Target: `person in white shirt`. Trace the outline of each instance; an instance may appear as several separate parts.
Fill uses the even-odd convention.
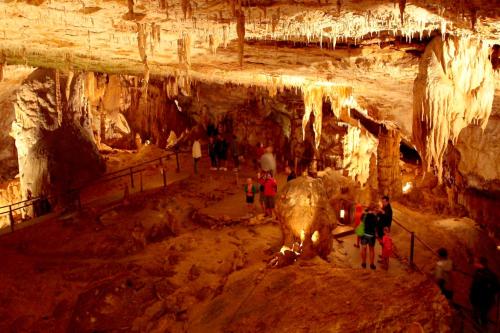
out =
[[[450,300],[453,298],[453,294],[452,281],[451,276],[453,268],[453,263],[448,257],[448,253],[446,249],[440,248],[438,251],[439,259],[436,264],[436,267],[434,272],[436,281],[442,292],[445,297]]]
[[[201,150],[201,146],[199,140],[200,139],[195,139],[195,140],[192,147],[192,154],[194,162],[194,173],[197,174],[198,172],[197,165],[202,156]]]

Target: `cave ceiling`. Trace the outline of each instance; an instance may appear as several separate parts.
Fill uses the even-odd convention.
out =
[[[397,121],[407,136],[411,131],[412,84],[418,70],[418,61],[427,41],[434,35],[447,33],[462,36],[478,37],[489,44],[500,44],[499,6],[497,1],[380,1],[374,0],[328,1],[242,1],[241,10],[245,15],[243,65],[238,64],[239,51],[237,13],[240,7],[237,1],[165,1],[165,8],[161,8],[163,1],[135,1],[134,14],[130,13],[126,1],[89,0],[71,1],[18,0],[0,2],[0,57],[5,58],[8,64],[22,64],[66,70],[84,70],[109,73],[143,75],[160,76],[184,76],[197,81],[264,86],[299,87],[310,84],[333,84],[352,88],[356,100],[362,107],[376,109],[379,117]],[[402,23],[400,12],[405,3]]]

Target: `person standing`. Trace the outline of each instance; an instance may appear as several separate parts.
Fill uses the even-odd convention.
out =
[[[481,257],[475,264],[476,269],[473,276],[473,279],[470,290],[469,299],[473,309],[473,316],[477,323],[482,326],[487,326],[488,322],[488,314],[494,303],[499,288],[497,276],[488,268],[488,262],[485,257]]]
[[[209,137],[208,149],[208,153],[211,161],[211,166],[210,170],[217,170],[217,157],[216,144],[214,140],[214,137]]]
[[[392,255],[393,247],[393,243],[392,239],[390,235],[390,231],[388,227],[384,227],[384,235],[382,239],[382,268],[386,270],[388,270],[389,266],[389,260]]]
[[[218,166],[219,170],[227,171],[227,154],[228,146],[227,142],[223,136],[219,134],[218,138],[215,145],[216,155],[217,153]]]
[[[442,292],[445,297],[450,300],[452,299],[453,295],[451,280],[451,274],[453,267],[453,263],[448,257],[448,251],[444,248],[440,248],[438,251],[439,260],[437,261],[435,270],[434,272],[436,281]]]
[[[275,204],[275,197],[277,193],[277,182],[269,171],[264,177],[265,178],[260,178],[261,185],[264,185],[264,190],[263,195],[264,193],[265,216],[272,217],[274,212]]]
[[[377,212],[377,218],[378,218],[376,230],[377,232],[377,238],[382,246],[382,239],[384,235],[384,228],[388,228],[390,232],[392,221],[392,208],[390,204],[388,196],[384,195],[381,200],[380,207]],[[384,255],[381,253],[380,258]]]
[[[194,173],[196,174],[198,173],[198,169],[197,167],[198,163],[202,156],[201,147],[201,143],[200,145],[199,139],[195,139],[192,146],[192,155],[194,163]]]
[[[367,247],[369,248],[369,252],[370,268],[374,270],[377,268],[374,264],[374,249],[376,241],[376,231],[377,217],[376,213],[375,206],[372,205],[368,210],[364,219],[364,234],[361,238],[362,251],[361,249],[362,264],[361,267],[366,268],[367,254]]]
[[[381,221],[382,231],[386,226],[390,230],[391,228],[393,215],[392,208],[390,203],[389,198],[386,194],[382,198],[381,202],[382,206],[380,210],[379,211],[379,216]]]
[[[254,203],[254,199],[257,192],[257,187],[253,183],[252,178],[247,178],[247,181],[244,187],[244,189],[246,197],[246,201],[247,207],[250,213],[254,213],[253,212],[255,208]]]
[[[271,173],[273,176],[276,175],[276,162],[275,158],[273,154],[273,148],[268,146],[265,150],[265,152],[262,156],[260,160],[261,165],[261,169],[266,172]]]

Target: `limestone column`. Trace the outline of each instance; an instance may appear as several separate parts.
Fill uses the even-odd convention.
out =
[[[379,192],[384,195],[388,195],[391,197],[396,197],[402,194],[402,181],[399,160],[400,162],[400,143],[401,137],[399,131],[395,129],[389,129],[382,126],[378,137],[379,141],[377,149],[377,168]]]
[[[83,74],[73,80],[71,87],[70,100],[66,101],[65,94],[61,92],[65,78],[55,71],[46,69],[37,69],[26,79],[18,90],[13,104],[15,115],[11,133],[14,138],[18,154],[21,193],[23,199],[44,195],[48,196],[62,194],[66,195],[67,191],[99,176],[104,170],[105,166],[92,138],[92,129],[86,100],[83,96]]]

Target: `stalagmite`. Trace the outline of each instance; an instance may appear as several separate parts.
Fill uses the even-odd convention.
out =
[[[283,245],[301,252],[300,257],[305,259],[309,259],[317,255],[326,259],[332,249],[332,233],[337,221],[335,213],[329,202],[329,196],[322,180],[309,177],[301,177],[288,183],[283,190],[283,196],[278,200],[276,212],[281,227],[283,238]]]
[[[427,47],[420,63],[418,76],[415,80],[413,90],[414,99],[413,108],[413,139],[425,165],[428,170],[434,167],[439,180],[442,181],[443,167],[443,158],[449,142],[455,143],[462,129],[473,123],[479,124],[484,129],[487,124],[492,108],[495,86],[492,65],[489,59],[489,49],[487,45],[472,38],[464,38],[450,37],[443,41],[441,37],[435,37]]]

